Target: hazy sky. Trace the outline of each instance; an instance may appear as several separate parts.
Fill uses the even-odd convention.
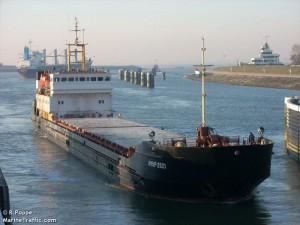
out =
[[[56,47],[61,53],[70,37],[69,29],[73,29],[74,18],[78,17],[80,28],[85,28],[85,40],[87,44],[87,55],[93,58],[94,65],[146,65],[150,65],[156,62],[161,65],[172,64],[192,64],[199,63],[201,59],[201,39],[204,35],[206,46],[206,62],[216,64],[233,64],[238,60],[249,63],[251,57],[258,57],[261,45],[265,43],[265,36],[269,36],[268,41],[273,52],[280,54],[281,62],[289,62],[292,45],[300,42],[300,0],[213,0],[115,0],[0,0],[0,63],[15,65],[18,59],[18,54],[22,52],[24,47],[31,38],[32,42],[32,49],[39,50],[46,48],[49,55]]]

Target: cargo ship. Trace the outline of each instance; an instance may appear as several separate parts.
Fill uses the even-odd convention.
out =
[[[53,50],[53,55],[47,55],[46,49],[43,49],[43,51],[35,50],[31,50],[31,45],[32,41],[29,39],[29,46],[24,46],[23,54],[19,54],[19,56],[16,67],[19,73],[22,78],[31,78],[35,79],[37,71],[47,71],[51,72],[60,71],[67,71],[68,67],[67,60],[67,49],[64,50],[62,55],[57,53],[57,49]],[[73,53],[75,61],[72,64],[72,70],[76,70],[81,68],[81,62],[77,61],[77,56],[80,52],[75,48]],[[92,62],[91,58],[86,59],[86,68],[89,69],[91,68]],[[47,63],[53,57],[53,63]],[[60,62],[59,58],[63,58]]]
[[[202,123],[199,127],[195,138],[188,137],[160,128],[151,127],[147,125],[124,119],[121,114],[115,116],[112,106],[112,96],[111,75],[105,71],[86,71],[83,63],[82,71],[73,71],[50,73],[39,73],[36,80],[36,98],[33,102],[32,121],[38,133],[45,134],[52,141],[92,166],[116,184],[133,191],[156,196],[193,201],[224,202],[238,202],[252,198],[255,189],[258,185],[270,176],[273,141],[262,136],[263,128],[260,129],[261,137],[250,139],[237,136],[233,137],[214,134],[212,128],[205,124],[205,100],[206,94],[204,88],[205,69],[204,60],[204,41],[203,39],[202,58]],[[72,47],[82,47],[84,53],[84,43],[79,43],[77,38],[74,44],[68,44],[69,52]],[[76,21],[74,31],[77,37],[78,26]]]
[[[294,96],[292,97],[286,97],[285,100],[285,148],[287,152],[288,155],[293,159],[300,163],[300,96]]]

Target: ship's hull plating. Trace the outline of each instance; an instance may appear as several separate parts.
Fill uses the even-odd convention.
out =
[[[273,144],[267,145],[238,146],[222,147],[212,149],[186,148],[180,148],[172,147],[177,153],[172,155],[164,153],[160,155],[159,148],[154,150],[159,157],[152,157],[141,152],[140,164],[149,166],[141,166],[140,173],[142,180],[138,189],[155,194],[167,196],[172,196],[180,198],[219,201],[239,201],[251,198],[254,189],[263,181],[270,176],[272,150]],[[182,159],[187,151],[190,155],[190,159]],[[147,149],[147,144],[144,144],[144,148]],[[151,151],[149,148],[145,151]]]
[[[273,144],[259,145],[252,145],[209,148],[166,147],[146,142],[142,142],[136,149],[135,153],[129,158],[124,157],[77,135],[51,122],[33,115],[33,122],[35,126],[48,135],[51,140],[63,148],[97,169],[111,179],[132,190],[160,196],[197,201],[242,201],[251,198],[254,189],[263,181],[270,176],[271,160]]]

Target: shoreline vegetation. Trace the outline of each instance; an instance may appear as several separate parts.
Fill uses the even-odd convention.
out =
[[[247,86],[263,87],[270,88],[287,89],[296,90],[300,90],[300,66],[234,66],[232,67],[219,67],[212,70],[208,70],[206,73],[206,81],[208,82],[225,84]],[[201,76],[197,77],[193,74],[185,76],[189,79],[201,81]]]

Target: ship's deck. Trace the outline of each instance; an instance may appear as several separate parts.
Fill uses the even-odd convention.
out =
[[[139,144],[143,141],[147,141],[151,140],[149,137],[149,133],[154,130],[155,136],[154,140],[163,144],[163,140],[169,138],[183,138],[183,136],[169,131],[156,128],[141,124],[131,121],[118,118],[70,118],[68,119],[62,119],[67,123],[79,128],[85,129],[86,131],[104,138],[120,145],[128,148]]]

